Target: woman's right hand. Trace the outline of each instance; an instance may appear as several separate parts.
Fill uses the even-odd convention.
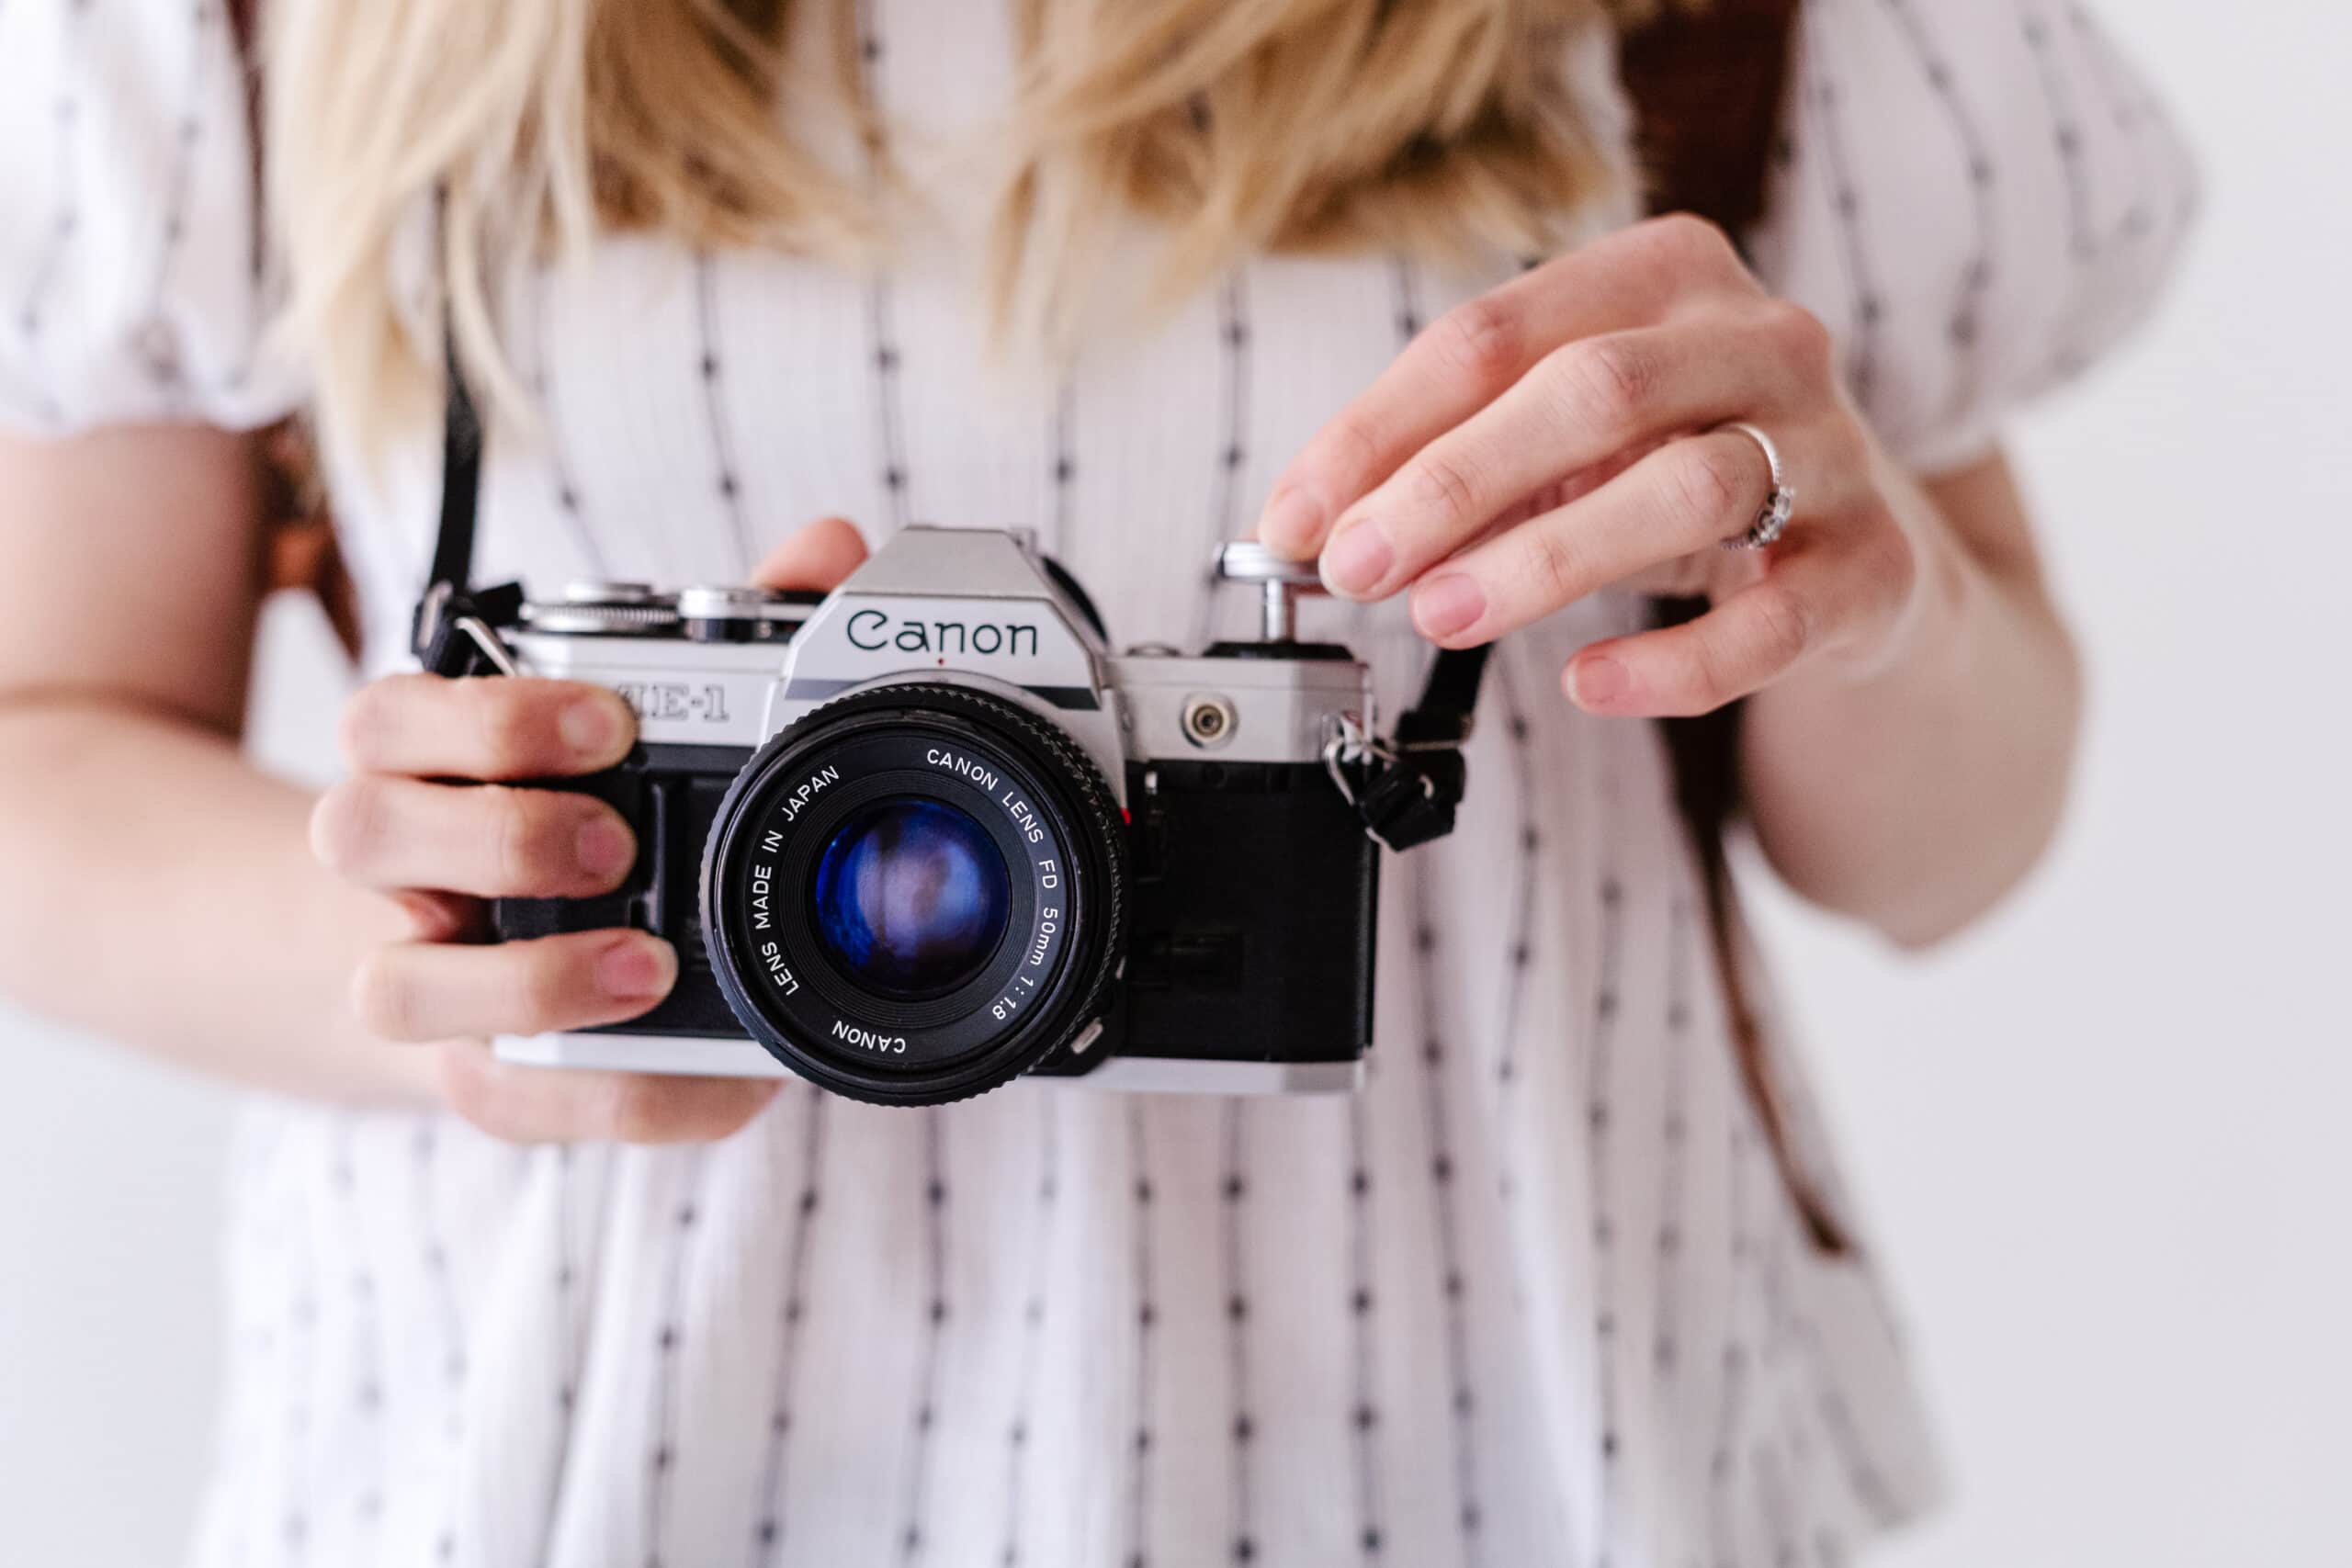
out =
[[[628,874],[638,849],[628,824],[605,803],[571,791],[514,787],[514,782],[585,775],[616,764],[634,743],[634,713],[616,693],[596,685],[534,678],[450,679],[401,673],[364,686],[345,709],[340,743],[350,775],[320,799],[311,824],[313,851],[335,874],[395,898],[410,911],[413,938],[373,950],[355,975],[354,1003],[365,1026],[385,1039],[437,1051],[441,1090],[453,1110],[492,1134],[521,1142],[604,1139],[651,1143],[720,1139],[743,1125],[775,1096],[777,1081],[552,1069],[507,1064],[492,1055],[486,1037],[554,1032],[622,1021],[650,1010],[675,984],[678,959],[668,943],[645,932],[614,929],[485,945],[486,898],[579,897],[611,891]],[[830,588],[865,555],[854,529],[837,518],[805,527],[764,563],[754,579],[774,587]]]

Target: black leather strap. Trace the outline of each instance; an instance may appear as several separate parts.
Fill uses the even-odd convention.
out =
[[[1405,851],[1452,832],[1466,786],[1466,765],[1462,749],[1468,739],[1490,647],[1437,652],[1418,703],[1398,717],[1392,739],[1374,753],[1356,791],[1356,804],[1369,832],[1393,851]]]
[[[426,671],[447,676],[475,675],[489,665],[486,652],[464,626],[469,620],[492,629],[513,624],[519,615],[524,595],[517,582],[477,591],[470,586],[480,500],[484,439],[478,410],[462,369],[453,333],[445,331],[446,395],[440,510],[428,583],[413,626],[413,649]]]

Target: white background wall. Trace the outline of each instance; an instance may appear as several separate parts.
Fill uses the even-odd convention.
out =
[[[2211,203],[2203,242],[2161,328],[2019,434],[2018,450],[2096,668],[2098,694],[2079,803],[2067,840],[2036,885],[1997,920],[1930,961],[1906,964],[1792,908],[1768,911],[1951,1438],[1956,1502],[1883,1559],[1893,1568],[2131,1562],[2136,1568],[2352,1564],[2352,797],[2345,676],[2352,660],[2352,409],[2343,361],[2352,350],[2352,229],[2342,175],[2352,143],[2340,73],[2352,53],[2352,11],[2317,0],[2228,10],[2203,0],[2109,5],[2205,152]],[[200,1474],[213,1379],[212,1252],[226,1100],[106,1048],[0,1016],[0,1561],[110,1568],[173,1560]],[[312,751],[319,677],[301,667],[315,630],[299,618],[277,625],[266,751],[288,761]]]

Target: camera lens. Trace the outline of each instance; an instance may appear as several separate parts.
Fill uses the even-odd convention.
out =
[[[863,807],[837,829],[819,858],[814,883],[814,924],[821,947],[842,971],[876,994],[904,1002],[936,996],[965,985],[995,953],[1007,930],[1011,899],[1010,874],[989,832],[957,806],[900,795]]]
[[[1110,787],[1069,734],[1027,706],[963,685],[909,682],[853,692],[807,714],[767,742],[740,772],[717,812],[703,857],[702,927],[718,987],[746,1032],[796,1074],[847,1097],[885,1104],[934,1104],[979,1093],[1038,1065],[1102,1015],[1126,920],[1126,830]]]

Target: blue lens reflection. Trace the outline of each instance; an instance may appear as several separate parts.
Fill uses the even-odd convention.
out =
[[[897,795],[869,804],[843,822],[824,849],[817,869],[814,892],[817,935],[832,962],[861,987],[890,999],[905,1000],[941,994],[968,981],[993,956],[1009,921],[1010,879],[1003,859],[989,834],[969,815],[941,801]]]

